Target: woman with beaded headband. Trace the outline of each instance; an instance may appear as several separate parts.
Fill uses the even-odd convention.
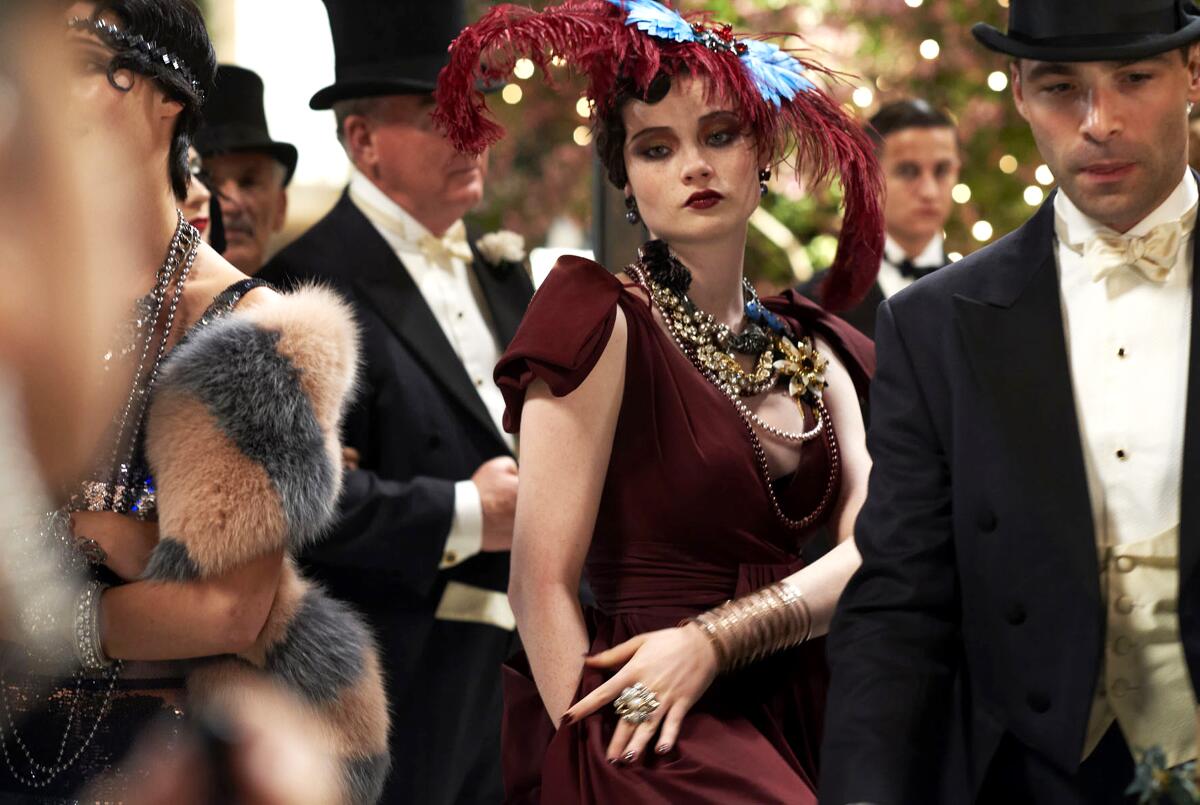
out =
[[[357,337],[347,306],[331,292],[313,287],[282,295],[243,275],[206,244],[181,210],[189,188],[188,147],[217,66],[202,16],[191,0],[108,0],[62,4],[69,68],[68,100],[72,134],[120,143],[119,154],[95,164],[94,181],[135,188],[124,240],[141,279],[123,292],[128,325],[95,355],[125,390],[90,474],[69,492],[70,502],[29,536],[60,560],[62,577],[43,586],[59,594],[25,596],[0,662],[0,799],[70,798],[91,780],[87,795],[118,801],[137,791],[139,769],[110,773],[144,724],[164,714],[168,722],[209,703],[234,706],[248,679],[264,677],[286,687],[322,726],[316,739],[341,767],[344,802],[375,802],[387,771],[387,711],[374,644],[359,617],[300,576],[290,555],[319,536],[333,515],[342,476],[338,426],[357,363]]]
[[[460,34],[440,80],[435,117],[462,150],[477,151],[500,136],[474,87],[505,74],[522,55],[543,67],[555,56],[588,78],[599,157],[627,198],[631,223],[644,222],[653,238],[621,275],[579,258],[563,258],[539,291],[495,376],[508,404],[506,426],[521,436],[522,477],[516,516],[510,596],[526,652],[506,669],[505,783],[513,802],[813,802],[826,677],[821,642],[840,592],[860,561],[851,534],[870,468],[859,401],[874,365],[871,345],[837,318],[793,294],[760,301],[743,275],[747,227],[771,171],[793,151],[800,169],[819,179],[839,173],[847,202],[839,253],[824,290],[829,307],[850,305],[871,284],[882,242],[876,164],[863,133],[813,80],[822,69],[700,16],[685,17],[651,0],[571,0],[538,13],[510,5],[498,6]],[[839,545],[810,564],[806,544],[823,525],[835,534]],[[585,570],[597,606],[582,611],[576,594]]]

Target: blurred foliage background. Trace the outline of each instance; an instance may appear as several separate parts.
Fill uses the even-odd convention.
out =
[[[800,49],[843,75],[828,87],[863,122],[884,102],[907,97],[921,97],[949,111],[959,124],[965,162],[954,215],[947,229],[949,251],[965,254],[1016,228],[1033,210],[1053,181],[1041,164],[1029,131],[1014,109],[1009,92],[1007,60],[978,46],[969,31],[980,20],[1005,28],[1007,0],[680,0],[675,5],[683,11],[708,10],[746,33],[797,32],[804,38],[779,42],[785,47]],[[577,105],[583,85],[562,73],[556,90],[545,87],[540,77],[512,77],[512,88],[489,102],[510,135],[494,149],[487,207],[481,213],[486,225],[520,231],[534,244],[544,242],[553,222],[570,220],[589,232],[593,174],[586,120]],[[790,285],[796,276],[827,267],[832,260],[839,223],[836,188],[809,188],[787,175],[775,179],[763,208],[795,236],[801,247],[787,256],[778,226],[752,227],[748,271],[764,284]],[[476,1],[474,11],[481,14],[491,3]],[[548,3],[533,0],[534,8]]]

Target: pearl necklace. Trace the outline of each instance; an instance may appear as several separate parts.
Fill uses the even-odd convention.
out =
[[[761,430],[782,441],[797,443],[809,442],[821,434],[826,418],[823,405],[819,405],[825,383],[824,374],[828,362],[815,350],[807,336],[794,342],[782,333],[777,333],[774,341],[758,358],[754,372],[746,372],[731,355],[721,350],[713,341],[719,334],[712,316],[696,308],[684,295],[667,288],[653,279],[645,265],[639,262],[630,266],[628,272],[650,297],[658,308],[675,343],[701,372],[728,397],[742,416],[750,420]],[[816,423],[811,430],[796,432],[783,430],[763,421],[741,398],[760,395],[775,386],[781,377],[790,377],[789,393],[802,416],[806,416],[806,405],[816,413]],[[755,295],[752,303],[764,311]]]
[[[699,361],[694,350],[689,348],[672,327],[670,317],[660,308],[672,341],[706,379],[721,391],[740,416],[751,443],[759,473],[775,515],[790,530],[802,530],[812,525],[831,503],[840,478],[840,450],[834,429],[829,426],[829,417],[823,401],[819,396],[812,407],[816,422],[811,430],[796,433],[782,430],[765,422],[746,405],[731,385],[721,380],[714,372]],[[765,450],[755,428],[762,430],[783,441],[805,444],[819,436],[824,436],[830,459],[830,469],[820,503],[809,515],[799,519],[793,518],[785,513],[772,483]],[[627,272],[657,305],[646,270],[640,263],[627,266]],[[802,402],[793,395],[799,407]]]

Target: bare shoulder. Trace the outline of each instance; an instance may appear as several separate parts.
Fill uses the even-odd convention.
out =
[[[183,293],[180,313],[186,326],[194,324],[208,309],[220,294],[233,285],[249,277],[231,264],[209,246],[203,245],[197,256]],[[256,287],[246,294],[238,304],[238,310],[253,309],[283,298],[279,293],[268,287]]]

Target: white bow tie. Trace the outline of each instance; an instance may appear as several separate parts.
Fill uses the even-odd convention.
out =
[[[431,263],[447,268],[451,266],[453,258],[457,258],[468,264],[473,261],[473,254],[467,239],[466,230],[461,222],[457,222],[440,238],[427,234],[420,239],[418,245],[424,257]]]
[[[1066,225],[1059,219],[1057,228],[1060,239],[1070,249],[1083,256],[1092,273],[1093,282],[1101,282],[1121,269],[1128,268],[1134,270],[1153,283],[1160,284],[1166,283],[1178,259],[1181,247],[1194,228],[1196,219],[1196,207],[1192,206],[1180,219],[1162,224],[1139,236],[1121,235],[1110,232],[1098,232],[1082,244],[1066,241]]]
[[[1134,269],[1152,282],[1161,284],[1167,281],[1175,264],[1186,233],[1182,222],[1176,221],[1156,226],[1143,236],[1133,237],[1100,234],[1091,239],[1084,247],[1084,256],[1093,273],[1093,280],[1098,283],[1125,266]]]

